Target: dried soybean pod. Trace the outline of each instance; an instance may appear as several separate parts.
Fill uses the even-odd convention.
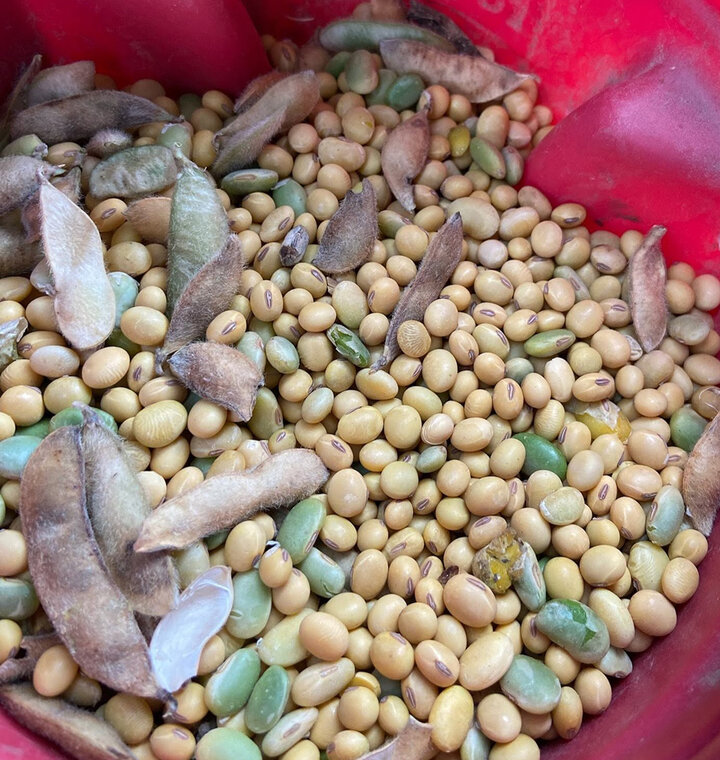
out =
[[[41,654],[47,649],[60,643],[59,637],[54,633],[25,636],[22,638],[19,651],[23,656],[13,656],[0,665],[0,685],[3,685],[30,679],[36,663]]]
[[[19,77],[4,103],[0,112],[0,146],[4,146],[8,140],[9,135],[10,121],[17,111],[25,107],[26,93],[29,84],[36,75],[40,69],[42,64],[42,56],[39,54],[35,54],[26,68]]]
[[[48,101],[55,100],[92,91],[94,87],[95,65],[93,61],[85,60],[63,65],[54,66],[41,71],[34,77],[28,88],[26,97],[28,106],[33,106]]]
[[[361,265],[366,261],[372,252],[378,232],[376,196],[370,180],[364,179],[361,193],[348,192],[337,211],[330,219],[321,240],[317,253],[312,261],[313,265],[325,273],[334,274],[344,273]]]
[[[36,241],[29,241],[26,233],[21,224],[4,223],[0,228],[0,277],[23,275],[29,274],[42,258],[42,253]]]
[[[686,508],[697,528],[706,536],[710,535],[717,510],[720,506],[720,478],[717,467],[718,457],[720,453],[720,416],[716,415],[707,426],[693,448],[683,471],[682,490]]]
[[[478,56],[464,55],[457,53],[452,53],[412,40],[388,39],[380,42],[380,51],[386,66],[399,73],[414,73],[422,77],[425,82],[444,85],[449,91],[465,95],[472,103],[483,103],[495,100],[514,90],[525,80],[532,77],[527,74],[522,74]]]
[[[33,732],[50,740],[72,756],[89,760],[135,760],[135,756],[109,724],[91,712],[75,706],[59,698],[48,698],[38,695],[30,684],[15,684],[0,688],[0,706],[10,715]]]
[[[666,321],[667,307],[665,298],[666,280],[666,268],[660,244],[662,238],[666,232],[666,228],[656,224],[649,231],[640,247],[631,257],[627,268],[628,298],[634,326],[639,341],[645,351],[649,352],[657,348],[666,334]]]
[[[20,495],[23,513],[23,530],[27,544],[28,562],[36,591],[46,613],[73,658],[87,675],[117,690],[147,697],[163,697],[152,673],[147,645],[127,601],[108,573],[93,535],[86,507],[86,475],[79,427],[63,427],[46,437],[30,458],[23,473]],[[57,551],[48,551],[48,547],[56,547]]]
[[[60,331],[72,346],[79,349],[90,349],[102,343],[115,326],[115,299],[111,284],[105,270],[102,241],[95,225],[87,214],[44,179],[39,190],[40,231],[43,249],[53,277],[55,290],[54,307]]]
[[[407,17],[410,22],[429,30],[448,40],[455,48],[458,53],[473,56],[479,56],[480,54],[477,48],[459,26],[443,13],[416,0],[410,0],[410,5]]]
[[[82,195],[82,171],[79,166],[75,166],[65,174],[57,177],[51,180],[52,185],[59,190],[70,200],[74,203],[78,204]]]
[[[218,154],[211,168],[214,177],[222,177],[232,171],[244,168],[253,163],[264,147],[282,128],[285,117],[285,110],[281,108],[256,121],[252,121],[224,137],[222,146],[218,149]]]
[[[401,353],[396,334],[401,324],[408,320],[421,320],[428,305],[437,298],[460,260],[462,253],[463,233],[461,216],[457,211],[441,228],[432,239],[424,256],[417,275],[405,289],[392,315],[382,357],[373,365],[373,369],[381,369]]]
[[[151,511],[141,484],[122,447],[121,441],[102,424],[96,414],[86,407],[83,411],[85,420],[82,429],[81,439],[86,475],[85,487],[88,513],[95,537],[108,572],[135,612],[145,615],[162,616],[176,605],[178,593],[178,580],[170,557],[162,555],[141,555],[134,552],[132,547],[140,532],[143,522]]]
[[[143,198],[132,202],[124,212],[124,216],[137,231],[145,242],[166,244],[168,239],[172,199],[167,197],[159,196]]]
[[[309,235],[305,227],[297,225],[288,232],[283,241],[280,251],[280,260],[282,265],[287,267],[292,266],[302,260],[309,243]]]
[[[162,349],[157,352],[157,361],[161,364],[165,357],[205,334],[206,329],[212,319],[228,307],[233,297],[238,291],[244,266],[244,261],[240,241],[237,235],[229,233],[225,246],[217,255],[201,268],[188,284],[176,303]]]
[[[177,176],[177,168],[171,150],[165,146],[153,144],[133,147],[113,154],[99,163],[90,175],[89,190],[94,197],[100,200],[113,197],[128,198],[138,197],[157,192],[175,183]]]
[[[113,154],[131,147],[133,143],[133,138],[131,134],[121,129],[109,128],[98,131],[92,136],[86,146],[86,151],[88,155],[106,158]]]
[[[46,162],[27,156],[9,156],[0,158],[0,216],[20,206],[37,191],[41,178],[48,178],[56,172],[56,168]]]
[[[144,552],[185,547],[205,536],[228,528],[262,510],[268,510],[294,503],[315,493],[327,478],[328,473],[322,461],[314,452],[304,449],[291,449],[271,456],[251,470],[217,475],[185,493],[158,506],[146,520],[134,547],[136,551]]]
[[[226,214],[218,198],[214,184],[205,172],[187,160],[177,181],[172,198],[168,239],[168,281],[167,285],[168,315],[171,315],[177,301],[191,280],[201,268],[224,248],[229,232],[229,226]]]
[[[115,90],[96,90],[89,92],[32,106],[18,113],[10,124],[11,138],[26,134],[35,134],[48,144],[70,141],[85,141],[102,129],[109,128],[130,129],[153,121],[178,121],[175,117],[146,98]]]
[[[199,342],[189,344],[176,352],[168,361],[171,370],[188,388],[204,398],[233,411],[243,421],[250,419],[255,402],[258,387],[263,384],[263,378],[256,365],[236,348],[213,342]]]
[[[0,324],[0,373],[9,364],[13,361],[18,358],[17,349],[17,343],[28,328],[28,321],[23,317]]]
[[[431,740],[432,727],[426,723],[421,723],[411,716],[407,724],[391,741],[372,751],[362,756],[360,760],[414,760],[430,760],[439,752]]]
[[[252,80],[245,88],[235,102],[234,107],[234,113],[239,114],[247,110],[259,100],[267,91],[281,80],[287,77],[289,73],[273,70],[265,74],[259,76]]]
[[[381,153],[381,164],[383,173],[390,189],[404,208],[411,212],[415,211],[415,203],[412,184],[413,179],[423,168],[427,160],[430,141],[430,134],[428,120],[428,108],[426,107],[394,128],[387,138]]]

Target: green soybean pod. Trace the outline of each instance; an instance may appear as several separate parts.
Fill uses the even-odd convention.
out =
[[[40,605],[33,585],[29,582],[24,580],[11,578],[0,578],[0,619],[8,618],[17,621],[25,620],[34,614]]]
[[[549,470],[555,473],[559,478],[564,479],[567,471],[567,461],[561,450],[551,442],[534,433],[524,432],[512,436],[522,443],[525,449],[526,455],[522,470],[528,478],[534,472],[540,470]]]
[[[317,499],[310,497],[299,502],[289,511],[278,531],[276,539],[280,545],[288,551],[295,566],[306,558],[312,549],[326,518],[326,510],[323,504]]]
[[[0,476],[10,479],[19,480],[23,470],[33,452],[39,446],[43,439],[40,437],[29,435],[16,435],[0,441]]]
[[[396,79],[388,89],[386,97],[387,105],[398,111],[400,111],[414,107],[417,103],[422,93],[425,88],[425,84],[420,76],[416,74],[403,74]]]
[[[285,206],[289,206],[293,209],[296,218],[306,212],[307,193],[302,185],[292,178],[286,178],[277,183],[272,189],[272,196],[275,203],[276,207]]]
[[[339,354],[348,360],[356,366],[362,368],[366,368],[370,362],[370,355],[369,351],[361,339],[351,329],[339,324],[335,324],[326,331],[327,336]]]
[[[265,733],[276,724],[282,716],[290,694],[290,678],[285,668],[277,665],[271,665],[262,675],[255,685],[248,701],[245,713],[245,721],[248,728],[256,734]]]
[[[610,646],[609,632],[604,622],[591,608],[580,602],[570,599],[552,599],[541,608],[534,620],[536,628],[552,641],[563,648],[573,657],[581,663],[596,663],[606,655]]]
[[[115,327],[119,329],[121,316],[125,311],[135,305],[135,301],[139,291],[139,284],[135,279],[126,273],[117,271],[108,273],[115,298],[116,313],[115,320]]]
[[[235,637],[241,639],[247,639],[257,635],[265,626],[269,617],[272,605],[271,591],[263,583],[257,570],[253,569],[245,572],[236,573],[233,579],[234,597],[233,606],[226,624],[227,630]]]
[[[21,427],[16,429],[15,435],[28,435],[43,438],[47,436],[51,432],[50,427],[50,418],[45,418],[32,425]]]
[[[660,546],[666,546],[670,544],[680,530],[685,514],[685,505],[681,492],[676,486],[666,485],[660,488],[656,495],[646,519],[646,533],[651,542]]]
[[[346,577],[344,571],[335,561],[319,550],[313,547],[304,561],[298,567],[307,578],[312,592],[324,598],[330,598],[345,590]]]
[[[259,657],[254,649],[244,648],[238,650],[228,657],[209,679],[205,687],[204,698],[208,708],[216,717],[224,717],[234,714],[245,706],[260,676],[261,666]]]
[[[221,727],[210,730],[198,741],[195,756],[196,760],[239,760],[262,760],[262,755],[259,747],[247,736],[239,731],[229,728]]]

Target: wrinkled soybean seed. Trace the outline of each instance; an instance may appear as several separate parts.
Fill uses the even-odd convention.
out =
[[[604,622],[593,610],[580,602],[568,599],[552,599],[544,605],[535,618],[535,624],[538,630],[567,651],[578,661],[586,663],[596,663],[604,657],[610,645],[609,634]]]
[[[232,654],[210,678],[206,685],[204,696],[207,707],[215,716],[222,717],[234,714],[245,706],[260,676],[260,660],[255,650],[244,648]]]
[[[281,546],[287,550],[294,564],[298,564],[306,559],[315,542],[325,520],[326,512],[324,505],[317,499],[311,497],[297,503],[286,516],[278,532],[276,539]]]
[[[342,325],[336,324],[327,330],[327,336],[335,347],[339,354],[350,361],[356,366],[362,368],[366,368],[370,362],[370,354],[367,348],[359,337],[351,330]]]

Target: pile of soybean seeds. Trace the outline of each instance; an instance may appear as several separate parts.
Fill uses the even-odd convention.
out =
[[[716,468],[720,338],[708,313],[720,305],[720,281],[679,262],[665,271],[660,246],[663,228],[617,235],[585,228],[585,209],[574,203],[553,204],[534,186],[518,189],[524,158],[552,127],[534,80],[495,66],[436,14],[413,4],[414,25],[372,19],[373,6],[362,4],[353,19],[334,23],[306,48],[264,38],[276,71],[251,84],[237,104],[218,90],[171,100],[157,81],[142,80],[121,93],[87,61],[44,71],[26,87],[0,162],[0,476],[0,706],[77,757],[173,760],[280,757],[284,760],[430,758],[529,760],[540,757],[539,740],[572,737],[611,701],[611,683],[632,673],[632,657],[675,628],[677,607],[694,595],[718,496]],[[395,49],[434,77],[403,71]],[[469,76],[441,85],[448,64]],[[476,91],[479,70],[490,72],[485,96]]]

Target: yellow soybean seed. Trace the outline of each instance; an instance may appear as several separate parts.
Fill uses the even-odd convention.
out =
[[[49,648],[40,655],[33,671],[32,682],[36,691],[43,696],[54,697],[65,691],[71,684],[78,672],[78,666],[74,661],[65,646],[60,644]]]
[[[151,448],[166,446],[174,441],[184,431],[188,415],[183,405],[177,401],[172,400],[158,401],[144,408],[134,417],[132,428],[135,439],[140,443]]]

